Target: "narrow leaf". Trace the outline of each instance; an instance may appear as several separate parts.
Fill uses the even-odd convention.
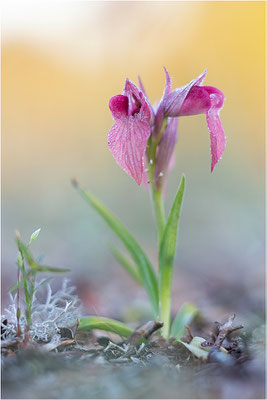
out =
[[[9,291],[12,292],[13,292],[17,290],[25,283],[25,279],[27,279],[29,275],[29,273],[27,273],[25,277],[25,275],[23,275],[23,278],[15,283],[15,284],[10,287]],[[23,270],[20,268],[22,271],[23,274]]]
[[[39,290],[40,288],[49,283],[52,279],[51,277],[46,279],[45,279],[38,283],[35,287],[35,292]]]
[[[97,199],[88,192],[82,189],[76,181],[72,181],[73,185],[79,193],[101,216],[126,247],[138,268],[139,274],[142,280],[150,301],[155,318],[159,317],[158,316],[158,285],[156,275],[154,270],[150,262],[141,248],[137,242],[127,230],[120,222],[110,211],[106,209],[104,205],[100,203]]]
[[[169,333],[170,319],[171,288],[173,270],[173,266],[176,249],[177,233],[181,207],[184,193],[185,183],[185,177],[183,175],[171,210],[164,231],[160,247],[159,258],[159,290],[160,296],[161,318],[164,323],[162,331],[163,336],[168,337]]]
[[[21,283],[22,283],[24,287],[24,291],[25,299],[27,307],[29,306],[29,292],[28,287],[29,281],[29,277],[33,270],[26,272],[24,263],[23,254],[19,248],[19,250],[21,253],[21,257],[22,261],[21,266],[18,262],[17,265],[22,275],[21,279],[17,282],[18,288],[19,288]],[[12,288],[9,290],[12,291]]]
[[[41,229],[40,228],[38,229],[32,233],[31,237],[30,238],[29,245],[34,241],[36,240],[39,234]]]
[[[179,340],[184,335],[185,331],[185,325],[186,325],[190,324],[198,312],[198,308],[193,304],[191,303],[184,303],[177,314],[172,324],[170,336],[175,338]]]
[[[85,330],[98,329],[115,333],[119,335],[125,337],[127,337],[134,331],[126,325],[119,321],[107,318],[94,316],[89,316],[81,318],[78,330]]]
[[[22,258],[21,253],[22,252],[18,251],[17,259],[17,263],[20,267],[21,266],[23,262]]]
[[[24,256],[28,264],[33,270],[41,272],[45,272],[62,273],[68,272],[71,270],[67,269],[55,268],[54,267],[42,266],[37,263],[33,258],[29,250],[25,244],[17,237],[16,239],[19,250]]]
[[[38,265],[38,269],[40,272],[44,272],[61,273],[66,273],[72,271],[69,269],[59,268],[46,266]]]
[[[110,246],[110,250],[116,259],[121,265],[132,277],[135,280],[140,284],[142,285],[142,280],[138,271],[134,265],[124,256],[124,254],[114,247],[112,246]]]

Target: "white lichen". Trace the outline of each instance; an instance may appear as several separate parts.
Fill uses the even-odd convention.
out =
[[[46,284],[47,294],[44,302],[39,301],[35,294],[33,295],[32,312],[32,323],[30,329],[31,338],[36,341],[49,342],[57,336],[59,335],[59,328],[69,328],[74,326],[81,311],[80,302],[78,296],[74,294],[75,288],[69,285],[69,280],[63,279],[62,287],[53,293],[50,284]],[[17,295],[13,296],[10,293],[10,304],[1,317],[1,325],[4,332],[2,335],[2,340],[10,340],[15,339],[17,331]],[[23,337],[27,326],[27,322],[25,314],[25,305],[21,304],[21,313],[19,321],[21,332]],[[41,285],[45,281],[39,281],[36,286]]]

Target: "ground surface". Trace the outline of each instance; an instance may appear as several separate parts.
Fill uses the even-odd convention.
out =
[[[106,337],[97,337],[93,335],[78,338],[75,343],[65,341],[66,345],[59,347],[54,351],[50,352],[31,347],[18,350],[5,352],[2,362],[2,398],[100,398],[215,398],[264,398],[264,329],[260,326],[250,335],[243,335],[238,348],[239,354],[234,354],[232,363],[220,359],[220,353],[214,353],[205,363],[198,359],[183,346],[171,341],[167,343],[155,336],[145,345],[122,342],[115,344]]]

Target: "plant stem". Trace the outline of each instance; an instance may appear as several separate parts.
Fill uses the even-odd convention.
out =
[[[161,333],[162,331],[162,336],[166,338],[166,340],[169,336],[170,326],[170,318],[171,300],[171,296],[170,287],[168,284],[163,286],[161,289],[160,296],[160,312],[161,320],[164,324]]]
[[[28,286],[28,280],[25,267],[24,260],[24,256],[22,251],[20,250],[22,260],[21,267],[22,274],[24,287],[24,294],[26,305],[26,315],[27,325],[26,330],[29,330],[31,323],[31,319],[30,300]]]
[[[170,321],[170,310],[171,300],[170,296],[171,296],[168,283],[164,284],[159,281],[159,300],[160,318],[163,323],[163,327],[161,331],[163,337],[168,338],[169,333]],[[160,255],[160,248],[163,235],[165,227],[165,213],[162,195],[162,190],[156,188],[153,182],[151,186],[152,190],[152,195],[154,210],[156,218],[157,227],[158,247],[158,259]]]
[[[151,185],[152,189],[152,197],[155,215],[157,227],[158,247],[158,253],[159,253],[161,241],[165,226],[165,212],[162,197],[162,191],[158,189],[156,189],[154,183]]]
[[[16,314],[17,320],[17,337],[20,337],[21,333],[20,326],[20,289],[18,286],[17,293],[17,310]],[[20,282],[21,276],[20,270],[18,267],[17,278],[17,282]]]
[[[154,177],[156,164],[156,150],[159,140],[155,141],[151,138],[149,143],[148,160],[149,165],[148,166],[151,186],[151,198],[154,210],[155,217],[156,221],[157,232],[157,236],[158,258],[160,254],[160,249],[162,238],[164,232],[165,226],[165,213],[163,200],[162,193],[162,188],[158,188],[155,183]],[[168,289],[168,285],[163,285],[159,284],[159,294],[160,316],[161,320],[164,324],[161,332],[164,337],[168,338],[169,333],[170,319],[170,294]]]
[[[149,141],[148,162],[149,175],[151,184],[151,194],[152,202],[155,214],[156,223],[157,229],[158,251],[159,252],[161,240],[165,225],[165,214],[163,202],[162,197],[162,189],[157,188],[155,184],[154,178],[156,163],[156,151],[159,140],[153,141],[152,136]]]

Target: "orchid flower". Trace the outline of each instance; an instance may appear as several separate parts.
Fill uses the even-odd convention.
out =
[[[193,115],[205,113],[210,136],[211,148],[211,172],[224,153],[226,142],[224,131],[219,116],[219,112],[223,105],[224,96],[221,91],[213,87],[202,85],[206,75],[206,71],[186,85],[171,91],[171,80],[168,72],[165,68],[166,80],[165,90],[156,111],[151,106],[140,78],[139,83],[140,89],[127,78],[122,95],[115,96],[110,99],[109,106],[115,122],[108,135],[108,145],[117,163],[127,173],[140,185],[145,180],[145,162],[146,154],[148,163],[155,162],[152,179],[158,187],[161,178],[165,173],[172,155],[176,141],[177,117]],[[149,149],[154,144],[154,157],[151,162]]]
[[[150,120],[151,114],[149,106],[142,92],[131,82],[127,78],[124,89],[123,95],[118,95],[111,98],[109,104],[110,109],[115,121],[115,123],[109,132],[108,139],[108,145],[116,161],[124,171],[134,178],[136,182],[140,185],[143,177],[145,164],[145,153],[148,139],[150,135]]]
[[[210,135],[211,149],[211,172],[217,163],[221,158],[225,149],[226,141],[224,131],[219,116],[219,112],[223,105],[224,100],[224,96],[222,92],[214,87],[206,86],[201,86],[202,83],[206,75],[206,70],[204,73],[184,87],[176,89],[170,93],[165,102],[165,116],[171,117],[175,117],[195,115],[205,113],[206,115],[207,123]]]

